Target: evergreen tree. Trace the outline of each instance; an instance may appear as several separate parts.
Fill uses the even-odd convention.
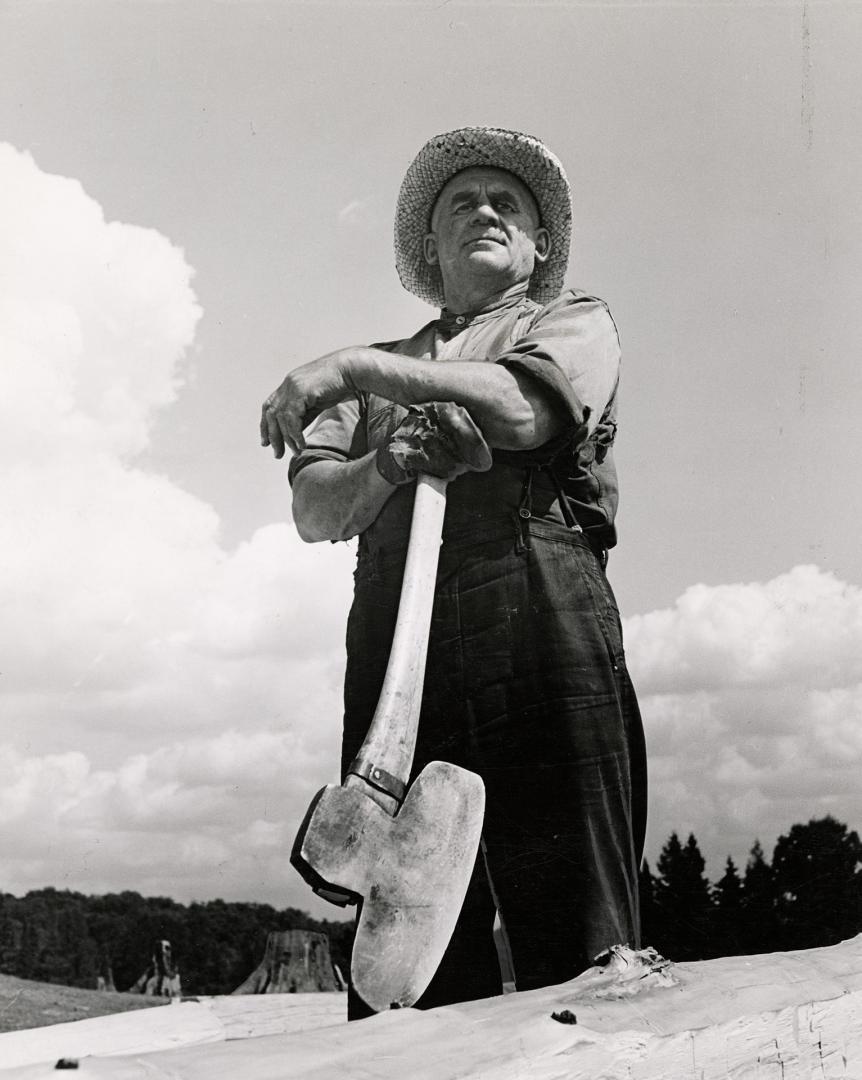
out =
[[[802,949],[834,944],[859,932],[862,928],[858,874],[862,859],[862,844],[856,832],[827,814],[824,818],[811,820],[805,825],[795,824],[788,834],[778,838],[773,857],[773,883],[779,928],[779,947],[783,949]]]
[[[652,946],[658,949],[656,943],[662,935],[660,924],[660,914],[656,904],[656,898],[657,882],[650,870],[648,862],[644,859],[639,872],[639,894],[641,929],[641,941],[643,946]]]
[[[656,905],[659,913],[658,948],[668,958],[679,961],[702,959],[714,954],[710,937],[712,906],[709,883],[703,874],[705,863],[694,835],[690,833],[684,847],[674,831],[663,848],[656,865],[660,874],[656,888]]]
[[[742,951],[742,929],[743,883],[732,858],[728,855],[724,874],[714,887],[713,949],[714,955],[723,956],[738,955]]]
[[[775,905],[775,896],[772,869],[766,861],[760,841],[756,839],[749,855],[743,880],[743,891],[740,934],[740,953],[751,954],[775,951],[778,947],[778,932]]]

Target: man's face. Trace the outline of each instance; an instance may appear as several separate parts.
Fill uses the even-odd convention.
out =
[[[427,263],[439,266],[445,283],[487,279],[489,287],[506,287],[529,279],[537,262],[545,262],[550,250],[549,234],[541,225],[535,201],[529,190],[518,178],[504,170],[490,167],[471,167],[454,176],[442,189],[432,212],[431,232],[425,236],[424,251]]]

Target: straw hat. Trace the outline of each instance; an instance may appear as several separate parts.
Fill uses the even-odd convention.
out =
[[[537,202],[542,226],[550,233],[551,253],[545,263],[537,264],[529,284],[528,295],[540,303],[547,303],[560,293],[567,265],[571,232],[571,205],[569,184],[561,163],[537,138],[517,132],[493,127],[466,127],[434,137],[425,144],[408,169],[400,189],[395,216],[395,258],[399,278],[406,289],[422,299],[441,308],[444,304],[443,285],[439,267],[425,263],[422,241],[429,231],[432,210],[442,188],[454,175],[469,167],[478,166],[501,168],[515,174],[529,189]]]

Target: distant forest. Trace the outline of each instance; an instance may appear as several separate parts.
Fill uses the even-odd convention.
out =
[[[265,904],[213,901],[184,905],[163,897],[145,898],[133,891],[97,896],[46,888],[27,893],[23,898],[0,894],[0,972],[23,978],[95,989],[100,977],[120,991],[130,990],[149,966],[156,941],[170,940],[173,960],[179,970],[183,995],[231,994],[263,960],[268,933],[278,930],[316,930],[328,934],[332,959],[344,973],[348,972],[353,933],[352,923],[314,919],[305,912],[291,908],[279,910]]]
[[[145,898],[132,891],[98,897],[48,888],[27,893],[23,898],[0,894],[0,971],[25,978],[90,988],[110,970],[117,990],[129,990],[147,968],[156,940],[169,939],[185,995],[232,993],[263,959],[267,935],[274,930],[307,929],[328,933],[333,961],[347,973],[352,939],[351,923],[316,919],[297,909],[278,910],[266,904],[230,903],[219,900],[184,905],[166,898]],[[777,841],[770,863],[756,841],[741,872],[728,857],[723,876],[713,885],[704,875],[705,863],[693,834],[683,843],[674,832],[657,859],[655,874],[645,862],[641,874],[643,941],[673,961],[808,948],[836,943],[862,931],[862,845],[856,832],[829,816],[794,826]]]

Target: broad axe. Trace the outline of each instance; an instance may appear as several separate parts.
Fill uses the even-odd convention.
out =
[[[450,940],[463,903],[480,840],[486,795],[479,775],[440,760],[427,764],[407,789],[416,743],[448,481],[420,474],[417,481],[409,545],[392,648],[378,705],[368,732],[342,786],[328,785],[313,800],[294,843],[290,862],[320,896],[338,905],[360,904],[351,964],[352,985],[366,1004],[376,1012],[413,1005],[430,983]]]

